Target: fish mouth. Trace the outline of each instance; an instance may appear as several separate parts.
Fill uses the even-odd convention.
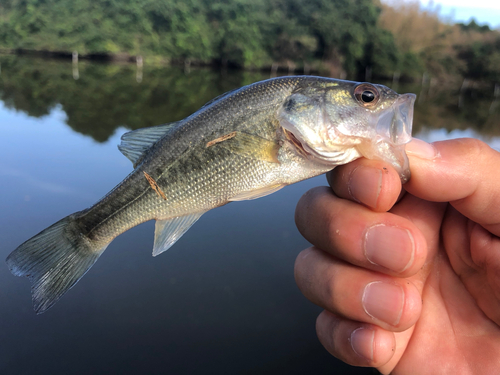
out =
[[[412,130],[414,103],[416,98],[416,94],[401,94],[392,105],[374,119],[374,125],[376,129],[376,135],[371,139],[361,143],[357,148],[362,155],[370,159],[376,159],[384,161],[390,164],[395,168],[399,175],[402,183],[406,183],[410,178],[410,174],[409,161],[405,151],[405,145],[412,140]]]
[[[390,141],[393,145],[401,145],[410,142],[412,137],[411,133],[412,131],[413,111],[414,103],[416,98],[416,94],[401,94],[397,99],[392,106],[385,111],[378,117],[376,125],[376,131],[379,136]]]

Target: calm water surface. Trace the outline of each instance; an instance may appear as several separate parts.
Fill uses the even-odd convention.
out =
[[[325,177],[321,176],[289,187],[262,199],[231,204],[205,214],[176,245],[159,257],[152,258],[154,222],[143,224],[117,238],[83,279],[48,312],[39,316],[33,313],[28,279],[12,276],[5,265],[0,268],[0,374],[229,374],[372,374],[372,370],[352,368],[337,361],[324,350],[317,340],[314,327],[320,309],[307,301],[297,289],[292,275],[295,256],[308,245],[295,228],[293,217],[296,203],[302,194],[312,187],[325,184]],[[230,89],[269,77],[260,73],[224,72],[159,67],[137,72],[134,66],[81,63],[76,72],[71,63],[0,56],[0,256],[2,260],[22,242],[62,217],[91,205],[123,179],[132,169],[131,163],[116,149],[120,137],[126,130],[173,121],[186,117],[212,98]],[[416,135],[430,141],[462,136],[471,136],[483,139],[500,149],[500,106],[492,88],[460,92],[459,88],[446,90],[430,85],[400,86],[397,90],[420,94],[415,117]]]

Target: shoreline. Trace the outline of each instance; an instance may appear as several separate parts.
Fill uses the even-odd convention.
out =
[[[183,66],[187,72],[190,68],[201,67],[217,69],[227,69],[254,72],[261,72],[270,73],[271,77],[282,75],[317,75],[339,79],[345,79],[362,82],[364,80],[353,77],[346,77],[343,72],[338,72],[327,68],[328,63],[316,62],[316,66],[311,65],[306,67],[298,67],[292,64],[282,63],[274,63],[271,65],[258,68],[246,68],[239,66],[218,61],[214,61],[208,62],[204,61],[172,59],[156,55],[152,56],[132,55],[126,52],[116,53],[96,53],[82,54],[78,53],[75,61],[74,52],[64,51],[39,50],[19,48],[0,48],[0,55],[31,56],[37,58],[42,58],[58,60],[72,60],[74,64],[81,60],[85,61],[118,64],[122,63],[127,64],[133,64],[142,68],[146,61],[148,65],[158,65]],[[422,78],[416,77],[398,77],[395,81],[394,77],[387,77],[375,75],[378,81],[391,81],[399,83],[415,83],[421,80],[424,86],[433,85],[438,83],[447,84],[462,84],[462,89],[473,88],[479,88],[494,85],[492,82],[476,80],[459,76],[455,76],[450,79],[445,79],[437,77],[430,77],[427,73],[423,73]],[[324,66],[317,68],[318,63]],[[372,77],[369,78],[364,81],[371,81]]]

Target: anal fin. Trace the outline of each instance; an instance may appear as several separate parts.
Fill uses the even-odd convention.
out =
[[[156,220],[155,229],[155,235],[153,251],[153,256],[156,256],[169,249],[203,214],[205,212],[201,212],[184,216],[180,216],[165,220]]]

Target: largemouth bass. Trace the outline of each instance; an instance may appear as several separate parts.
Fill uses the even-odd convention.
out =
[[[153,257],[169,248],[207,211],[234,201],[253,199],[270,194],[287,185],[318,175],[363,156],[389,162],[399,173],[403,183],[410,178],[408,160],[403,147],[411,140],[414,94],[400,95],[385,86],[308,76],[269,79],[229,92],[214,99],[186,119],[173,123],[132,131],[123,135],[119,149],[134,165],[134,171],[103,198],[91,207],[62,219],[22,244],[7,257],[7,264],[14,275],[28,277],[32,284],[32,294],[35,312],[41,313],[47,310],[88,271],[113,239],[130,228],[149,220],[156,220]]]

